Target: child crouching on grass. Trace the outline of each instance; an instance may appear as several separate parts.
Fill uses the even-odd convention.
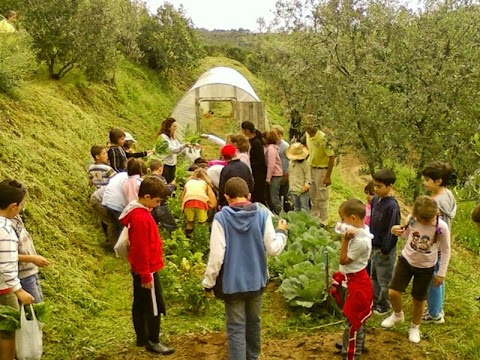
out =
[[[421,339],[419,328],[427,297],[428,289],[434,273],[437,260],[437,253],[441,253],[441,260],[438,271],[433,279],[433,285],[438,286],[443,283],[447,270],[450,258],[450,233],[448,225],[439,218],[439,209],[435,200],[428,196],[419,196],[415,201],[413,208],[413,214],[407,218],[407,222],[405,226],[394,225],[391,230],[392,234],[403,237],[407,241],[397,262],[392,280],[389,287],[389,298],[394,311],[391,315],[382,321],[381,326],[387,328],[392,328],[397,323],[403,322],[405,318],[403,312],[401,295],[406,289],[413,276],[413,284],[411,293],[413,300],[413,310],[411,326],[409,332],[409,342],[419,343]]]
[[[366,212],[365,206],[360,200],[350,199],[341,204],[339,211],[343,236],[340,253],[340,265],[339,272],[334,275],[334,279],[339,286],[344,281],[347,285],[347,291],[345,300],[336,286],[332,292],[347,319],[347,325],[344,331],[341,349],[343,359],[359,359],[364,347],[365,337],[365,322],[372,313],[373,297],[373,286],[366,269],[371,253],[372,247],[371,243],[373,236],[369,231],[368,226],[364,225],[363,221]]]
[[[129,226],[128,232],[130,245],[128,255],[128,260],[130,264],[133,278],[133,295],[132,316],[137,346],[145,346],[148,351],[164,355],[174,353],[173,349],[161,344],[159,340],[160,332],[161,314],[165,315],[166,311],[158,271],[164,267],[162,251],[162,240],[159,234],[157,226],[150,212],[154,208],[160,205],[162,199],[164,199],[167,193],[166,185],[159,178],[150,176],[142,181],[138,194],[138,200],[130,202],[122,213],[119,219],[124,226]]]
[[[208,219],[208,210],[216,207],[216,199],[211,182],[203,168],[197,168],[187,182],[186,182],[182,196],[182,209],[187,219],[186,229],[185,233],[187,237],[190,236],[193,231],[194,222],[195,220],[199,223],[205,223]]]

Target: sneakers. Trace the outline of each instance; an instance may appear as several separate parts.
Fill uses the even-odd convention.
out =
[[[421,339],[420,331],[418,327],[412,325],[409,330],[408,338],[410,342],[415,343],[419,343]]]
[[[401,323],[404,322],[405,319],[403,311],[402,311],[398,317],[394,311],[389,317],[388,317],[381,322],[381,326],[386,328],[390,328],[394,327],[397,323]]]
[[[174,353],[174,349],[173,348],[169,348],[166,346],[160,343],[154,343],[150,341],[148,341],[145,347],[147,351],[148,351],[164,355],[166,355]]]
[[[441,311],[436,317],[434,317],[427,313],[427,314],[422,317],[422,322],[426,323],[435,324],[441,324],[445,323],[445,320],[443,315]]]
[[[381,316],[387,315],[391,310],[392,309],[387,309],[375,308],[373,311],[374,314]]]

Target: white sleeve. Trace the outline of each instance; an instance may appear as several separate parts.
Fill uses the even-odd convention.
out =
[[[208,135],[207,139],[218,145],[223,147],[224,146],[226,145],[226,141],[216,136],[208,134],[207,137]]]
[[[265,225],[264,240],[264,244],[266,249],[267,255],[274,256],[279,255],[285,247],[287,238],[286,234],[282,232],[276,232],[274,228],[273,223],[272,217],[269,213]]]
[[[442,233],[438,235],[439,244],[439,248],[441,255],[441,259],[439,269],[436,274],[445,278],[451,254],[450,235],[450,231],[447,224],[442,221],[443,224],[438,226],[441,226]]]
[[[214,220],[212,224],[210,240],[210,252],[208,262],[206,268],[204,279],[202,283],[203,287],[209,289],[213,288],[216,283],[216,279],[218,276],[224,261],[225,251],[226,246],[224,229],[217,220]]]

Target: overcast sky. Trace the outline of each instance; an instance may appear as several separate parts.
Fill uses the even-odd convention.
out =
[[[204,28],[211,30],[216,29],[221,29],[226,30],[244,28],[242,29],[259,30],[256,21],[259,17],[263,17],[268,24],[273,18],[273,11],[275,7],[276,0],[166,0],[177,8],[182,4],[187,14],[192,20],[195,27]],[[164,0],[145,0],[148,6],[153,14],[166,1]],[[402,0],[406,3],[415,8],[419,0]]]

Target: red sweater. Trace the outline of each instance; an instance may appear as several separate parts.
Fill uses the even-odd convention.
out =
[[[131,266],[132,271],[140,276],[142,284],[147,284],[153,281],[152,273],[161,270],[164,266],[162,251],[162,240],[159,234],[157,226],[149,210],[139,204],[141,206],[135,207],[124,215],[120,220],[124,226],[129,225],[129,238],[130,246],[128,256],[128,260]]]

